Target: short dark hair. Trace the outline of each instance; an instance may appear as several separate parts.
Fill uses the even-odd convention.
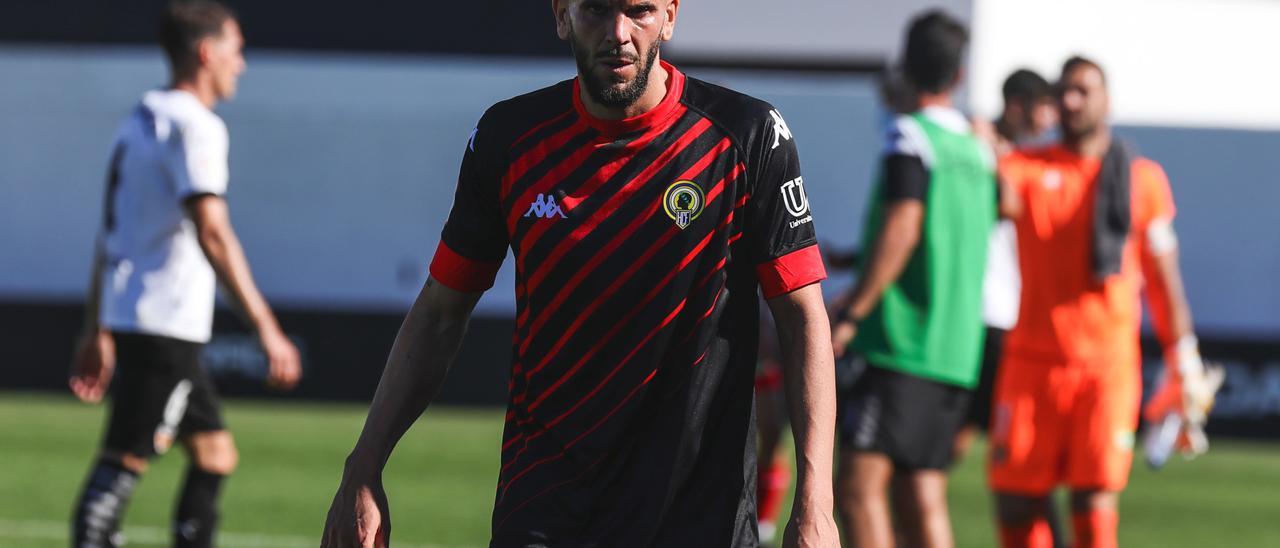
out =
[[[1060,79],[1064,79],[1071,72],[1080,67],[1088,67],[1097,70],[1105,87],[1107,81],[1106,72],[1099,63],[1090,58],[1079,55],[1074,55],[1066,60],[1063,64],[1061,70]]]
[[[235,19],[235,13],[224,4],[213,0],[175,0],[166,6],[160,23],[160,42],[175,72],[185,72],[195,68],[196,53],[199,42],[206,38],[220,35],[226,21]]]
[[[955,80],[961,68],[962,60],[969,38],[968,31],[962,23],[940,10],[931,10],[915,18],[910,25],[907,36],[903,66],[905,75],[918,91],[934,93],[945,91]]]
[[[1050,83],[1039,74],[1031,70],[1023,68],[1015,71],[1007,77],[1002,86],[1002,94],[1005,102],[1020,101],[1032,102],[1051,97],[1053,93],[1053,89]]]

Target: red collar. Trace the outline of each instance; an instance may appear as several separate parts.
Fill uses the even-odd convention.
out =
[[[676,110],[684,91],[685,75],[667,62],[660,60],[660,64],[667,72],[666,93],[662,101],[655,108],[634,117],[618,120],[607,120],[598,118],[589,113],[581,101],[579,78],[574,78],[572,95],[573,105],[579,116],[589,125],[605,134],[618,135],[658,125],[666,121]]]

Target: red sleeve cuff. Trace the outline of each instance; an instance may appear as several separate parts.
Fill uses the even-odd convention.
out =
[[[457,291],[469,293],[482,292],[492,287],[501,263],[495,263],[472,260],[458,254],[449,247],[441,239],[429,268],[431,277],[448,287]]]
[[[769,299],[820,281],[827,277],[819,249],[817,245],[812,245],[756,266],[757,275],[765,298]]]

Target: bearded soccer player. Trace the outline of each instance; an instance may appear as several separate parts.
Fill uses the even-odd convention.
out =
[[[785,545],[827,547],[839,544],[832,514],[831,469],[834,421],[833,363],[819,282],[824,275],[792,135],[778,112],[764,102],[691,78],[660,59],[660,44],[673,36],[679,0],[556,0],[552,4],[558,35],[570,43],[578,64],[578,77],[499,103],[488,109],[466,146],[452,211],[444,227],[428,280],[398,334],[362,434],[351,454],[328,516],[322,546],[381,546],[389,542],[391,520],[380,476],[392,448],[437,393],[460,342],[471,311],[510,249],[516,263],[517,317],[507,416],[493,513],[491,546],[756,546],[756,467],[752,392],[758,330],[758,289],[762,289],[778,327],[798,462],[798,485]]]
[[[161,39],[172,68],[171,86],[147,92],[117,132],[109,173],[104,224],[98,240],[83,331],[69,385],[81,400],[97,402],[112,385],[112,408],[100,453],[75,509],[72,545],[78,548],[119,546],[119,526],[138,480],[152,460],[178,441],[191,458],[175,512],[174,547],[212,547],[218,513],[216,503],[224,478],[235,469],[239,455],[223,421],[217,392],[197,361],[202,344],[211,338],[216,281],[220,281],[255,329],[270,364],[268,383],[278,388],[291,388],[300,378],[299,356],[257,289],[229,218],[224,196],[228,183],[228,134],[224,122],[210,109],[233,96],[244,66],[241,31],[231,11],[217,2],[193,0],[171,3],[163,14]]]
[[[1004,358],[998,373],[991,430],[990,483],[996,493],[1002,543],[1006,547],[1046,547],[1052,544],[1043,516],[1046,497],[1055,486],[1065,484],[1070,490],[1076,547],[1111,547],[1117,544],[1118,498],[1127,481],[1141,396],[1140,315],[1139,293],[1144,287],[1172,380],[1164,389],[1180,402],[1177,412],[1200,421],[1212,398],[1199,355],[1177,263],[1177,241],[1172,228],[1174,206],[1167,178],[1158,163],[1133,155],[1113,137],[1108,123],[1109,99],[1104,71],[1096,62],[1076,56],[1063,64],[1059,93],[1061,143],[1044,149],[1014,153],[1001,161],[1000,174],[1005,187],[1003,213],[1015,219],[1022,287],[1019,321],[1007,336]]]

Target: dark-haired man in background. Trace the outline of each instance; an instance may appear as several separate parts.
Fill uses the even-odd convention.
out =
[[[202,0],[170,3],[162,15],[161,40],[171,65],[171,86],[147,92],[117,132],[109,168],[103,223],[95,249],[83,331],[72,367],[70,388],[83,401],[97,402],[112,385],[110,418],[98,457],[75,508],[72,545],[76,548],[110,547],[121,544],[120,525],[139,477],[152,459],[166,452],[175,441],[181,443],[190,461],[175,513],[174,546],[211,547],[217,520],[217,499],[224,479],[237,465],[238,453],[223,420],[217,392],[197,361],[201,347],[211,336],[216,283],[220,282],[256,332],[269,362],[268,383],[276,388],[292,388],[301,376],[298,351],[283,333],[267,303],[257,289],[230,220],[224,196],[228,183],[228,133],[223,121],[210,109],[234,95],[238,78],[244,69],[243,38],[233,13],[220,3]]]
[[[1018,149],[1045,143],[1045,139],[1056,127],[1058,119],[1052,84],[1039,74],[1026,68],[1016,70],[1007,77],[1002,86],[1003,108],[1000,115],[994,122],[994,129],[997,137],[996,152],[999,157]]]
[[[985,431],[989,422],[995,375],[999,362],[1005,333],[1015,325],[1018,315],[1020,284],[1013,222],[1002,219],[993,231],[988,248],[988,259],[984,283],[983,320],[986,328],[979,384],[975,389],[966,423],[956,441],[957,457],[965,454],[979,430]],[[1057,122],[1057,113],[1051,84],[1038,74],[1028,69],[1018,69],[1007,77],[1002,88],[1004,105],[1000,116],[992,123],[975,122],[975,127],[990,143],[999,158],[1018,149],[1043,141]]]
[[[864,233],[864,259],[859,280],[846,304],[837,311],[832,343],[837,354],[849,350],[861,354],[870,365],[841,406],[840,431],[842,448],[838,481],[839,507],[849,541],[860,547],[892,546],[895,539],[894,522],[903,541],[912,546],[948,547],[953,543],[946,501],[947,472],[953,456],[952,442],[968,410],[970,391],[976,383],[982,344],[982,287],[988,240],[996,218],[995,163],[989,147],[975,135],[967,118],[953,107],[952,94],[961,79],[961,65],[969,36],[964,25],[936,10],[913,19],[907,35],[902,72],[916,93],[917,111],[899,117],[889,134],[879,181],[873,188]],[[895,509],[891,517],[888,491],[893,485]]]
[[[975,389],[965,425],[956,438],[956,454],[958,459],[966,455],[979,432],[987,431],[990,421],[996,373],[1001,360],[1005,335],[1017,323],[1021,285],[1013,220],[1001,219],[994,229],[988,247],[988,258],[984,284],[983,322],[986,326],[979,383]],[[976,121],[975,126],[991,144],[1000,158],[1017,150],[1042,144],[1052,135],[1057,123],[1057,109],[1052,84],[1035,72],[1026,68],[1016,70],[1007,77],[1002,87],[1003,107],[1000,116],[991,123]],[[1053,498],[1049,496],[1045,513],[1057,548],[1067,547],[1065,532]]]
[[[969,419],[971,424],[985,430],[990,419],[990,402],[995,370],[998,364],[1004,333],[1013,327],[1017,319],[1020,285],[1012,222],[1003,220],[995,229],[989,246],[987,271],[984,283],[984,322],[987,327],[980,384],[976,392]],[[1028,69],[1018,69],[1007,77],[1002,87],[1004,105],[1001,114],[991,125],[993,130],[990,140],[997,157],[1002,157],[1016,150],[1041,143],[1050,135],[1057,122],[1057,114],[1052,85],[1037,73]]]

